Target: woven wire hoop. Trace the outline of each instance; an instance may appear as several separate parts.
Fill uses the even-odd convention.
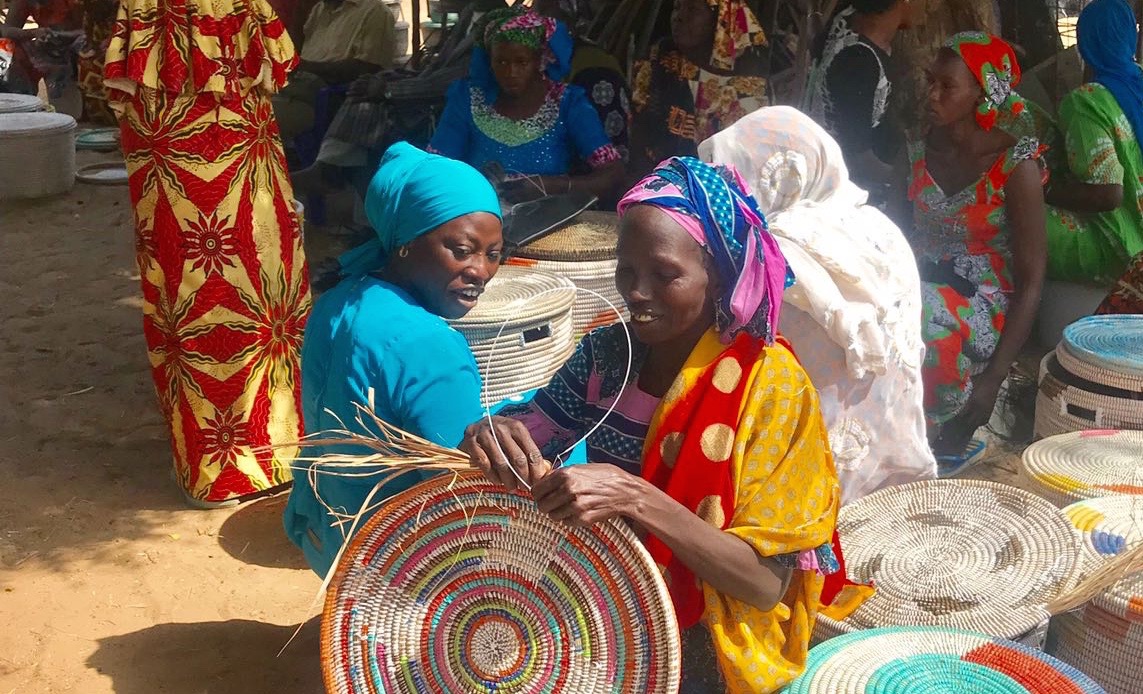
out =
[[[977,633],[940,627],[889,627],[843,635],[811,649],[805,672],[785,690],[786,694],[933,694],[939,692],[976,692],[992,694],[1102,694],[1103,690],[1090,678],[1071,666],[1025,645]]]
[[[1143,495],[1143,431],[1089,430],[1051,436],[1029,446],[1022,455],[1020,470],[1028,488],[1061,507],[1085,499],[1118,494]]]
[[[1008,639],[1020,638],[1032,632],[1046,620],[1045,604],[1074,586],[1079,564],[1078,540],[1062,512],[1045,500],[1017,488],[986,481],[950,479],[917,482],[884,489],[842,508],[837,526],[845,552],[849,577],[858,582],[875,584],[876,592],[844,622],[849,629],[930,625],[966,629]]]
[[[390,499],[353,538],[330,586],[322,619],[322,660],[326,689],[332,694],[362,692],[462,694],[466,692],[561,693],[565,694],[678,692],[681,656],[678,628],[668,591],[651,557],[623,522],[600,523],[588,528],[568,528],[540,513],[531,497],[487,482],[477,473],[437,476]]]

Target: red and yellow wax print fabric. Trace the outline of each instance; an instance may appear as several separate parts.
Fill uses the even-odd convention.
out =
[[[840,493],[816,392],[791,351],[782,342],[765,348],[760,340],[741,332],[729,346],[722,344],[715,329],[702,337],[657,411],[644,447],[643,477],[714,526],[747,542],[763,557],[796,554],[830,544],[834,532]],[[702,619],[710,632],[728,693],[774,692],[789,682],[803,670],[816,614],[820,608],[824,577],[815,570],[796,570],[787,593],[775,608],[765,612],[697,582],[692,572],[657,538],[649,536],[645,545],[663,571],[682,627],[686,629]]]
[[[144,330],[160,405],[168,422],[178,481],[192,499],[213,504],[246,496],[288,483],[295,449],[267,450],[267,446],[299,440],[303,433],[300,403],[299,353],[311,300],[299,226],[282,149],[268,94],[282,85],[296,61],[284,27],[264,1],[128,0],[122,3],[106,58],[105,75],[112,104],[119,114],[136,222],[136,250],[144,301]]]

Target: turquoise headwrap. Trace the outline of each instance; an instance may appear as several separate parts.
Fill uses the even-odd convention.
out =
[[[344,276],[363,275],[380,269],[394,250],[456,218],[476,212],[486,212],[501,218],[500,203],[490,182],[474,168],[462,162],[425,152],[405,142],[397,142],[386,151],[379,168],[369,184],[365,199],[365,213],[378,237],[344,254],[338,259]]]

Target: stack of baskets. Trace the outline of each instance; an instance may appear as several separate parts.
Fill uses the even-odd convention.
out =
[[[546,385],[551,377],[570,356],[575,348],[572,319],[572,308],[576,298],[576,287],[568,280],[548,273],[508,266],[501,268],[471,312],[463,318],[451,322],[452,326],[464,335],[474,353],[483,381],[482,403],[489,407],[509,398]]]
[[[66,192],[74,186],[76,174],[75,153],[75,134],[78,126],[74,118],[64,114],[39,112],[0,113],[0,200],[39,198]]]
[[[589,291],[579,292],[573,310],[573,324],[577,338],[595,328],[615,323],[622,317],[608,305],[608,301],[626,316],[624,303],[615,287],[616,253],[618,219],[614,213],[584,212],[566,226],[514,251],[509,264],[552,273],[569,279],[578,287]],[[601,299],[590,292],[602,295],[606,300]]]
[[[1109,694],[1136,694],[1143,689],[1143,573],[1125,578],[1075,612],[1060,615],[1052,619],[1051,633],[1056,646],[1055,654],[1060,659],[1082,670],[1103,686]],[[1143,496],[1114,496],[1081,501],[1068,507],[1065,512],[1083,538],[1083,567],[1086,574],[1096,571],[1111,557],[1143,542]]]
[[[1047,626],[1046,604],[1074,587],[1079,568],[1079,541],[1063,513],[1047,501],[1025,491],[993,482],[953,479],[917,482],[884,489],[842,508],[837,524],[850,578],[859,583],[873,583],[877,591],[842,623],[819,615],[813,639],[820,642],[843,633],[888,626],[939,626],[963,629],[1022,642],[1035,647],[1042,646]]]
[[[0,93],[0,114],[23,113],[37,112],[45,110],[45,103],[36,96],[31,95]]]
[[[1061,507],[1083,500],[1112,495],[1125,494],[1143,495],[1143,431],[1090,430],[1053,436],[1034,443],[1023,454],[1020,469],[1022,480],[1027,488]]]
[[[1143,429],[1143,315],[1120,315],[1116,316],[1089,316],[1065,328],[1063,338],[1055,350],[1044,358],[1040,371],[1040,383],[1036,406],[1035,436],[1040,437],[1089,429]]]

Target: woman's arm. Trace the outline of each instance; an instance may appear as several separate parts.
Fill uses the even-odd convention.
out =
[[[1059,105],[1060,123],[1066,145],[1067,170],[1054,177],[1046,189],[1045,198],[1047,203],[1062,209],[1079,213],[1096,213],[1113,211],[1123,203],[1123,182],[1126,172],[1119,160],[1115,145],[1114,123],[1106,109],[1099,106],[1101,92],[1090,86],[1084,86],[1070,92]]]
[[[582,192],[601,198],[608,195],[612,195],[619,186],[624,173],[624,168],[621,160],[616,160],[592,170],[590,173],[577,176],[546,176],[540,177],[540,185],[549,195],[558,194],[569,194],[575,192]]]
[[[1109,212],[1119,208],[1123,201],[1123,186],[1119,184],[1091,184],[1068,180],[1055,184],[1050,184],[1045,193],[1045,200],[1049,205],[1077,213],[1094,213]]]

